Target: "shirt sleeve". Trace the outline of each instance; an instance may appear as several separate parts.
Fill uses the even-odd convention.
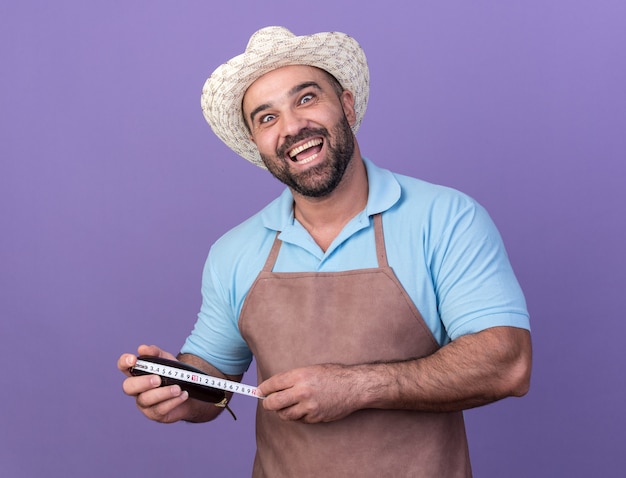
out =
[[[235,375],[244,373],[248,368],[252,359],[251,352],[240,334],[237,323],[238,319],[234,298],[230,296],[231,287],[225,287],[211,264],[213,251],[210,252],[203,271],[202,284],[202,304],[194,328],[182,347],[181,352],[195,355],[203,359],[225,374]]]
[[[435,250],[431,268],[440,317],[451,340],[463,335],[477,332],[494,326],[510,326],[529,329],[529,319],[524,296],[512,269],[500,235],[493,222],[483,207],[468,198],[468,202],[460,208],[445,228]]]

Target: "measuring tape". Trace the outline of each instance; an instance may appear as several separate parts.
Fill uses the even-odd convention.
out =
[[[213,388],[244,395],[260,399],[264,399],[257,387],[252,386],[233,381],[179,368],[172,366],[145,360],[139,358],[133,368],[148,374],[158,375],[170,379],[186,382],[196,385],[200,385]]]

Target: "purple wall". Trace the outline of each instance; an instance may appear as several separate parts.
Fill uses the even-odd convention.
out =
[[[321,0],[300,6],[288,0],[263,2],[143,1],[73,1],[0,3],[0,363],[4,368],[1,390],[0,475],[10,477],[92,477],[249,475],[253,451],[253,400],[243,396],[233,404],[241,419],[234,423],[226,414],[211,425],[159,425],[144,419],[121,390],[122,375],[114,368],[119,354],[147,341],[176,352],[191,328],[198,308],[201,268],[211,242],[273,198],[282,188],[266,174],[233,154],[212,135],[201,114],[198,97],[205,78],[220,63],[241,51],[254,29],[280,23],[300,34],[339,29],[356,37],[366,49],[372,73],[372,100],[359,136],[363,153],[385,167],[464,190],[488,207],[503,235],[531,309],[535,354],[531,394],[466,413],[475,473],[478,477],[618,477],[626,467],[626,388],[623,303],[626,280],[626,192],[626,3],[620,0],[381,2]]]

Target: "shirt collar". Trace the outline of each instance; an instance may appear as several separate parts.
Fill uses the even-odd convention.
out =
[[[368,200],[365,211],[368,216],[383,212],[389,209],[400,199],[401,193],[401,189],[397,180],[391,171],[379,167],[366,158],[363,158],[367,173],[368,179]],[[285,188],[281,195],[272,202],[261,212],[261,216],[264,226],[273,231],[285,231],[294,224],[293,205],[293,197],[289,189]]]

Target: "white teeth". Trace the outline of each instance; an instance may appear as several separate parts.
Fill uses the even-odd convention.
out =
[[[312,161],[317,157],[319,153],[315,153],[314,155],[308,157],[303,160],[298,162],[298,164],[303,165],[308,163]]]
[[[298,154],[303,151],[307,149],[317,145],[322,144],[322,139],[317,138],[309,141],[306,143],[290,151],[289,150],[289,155],[292,159],[293,158]]]

